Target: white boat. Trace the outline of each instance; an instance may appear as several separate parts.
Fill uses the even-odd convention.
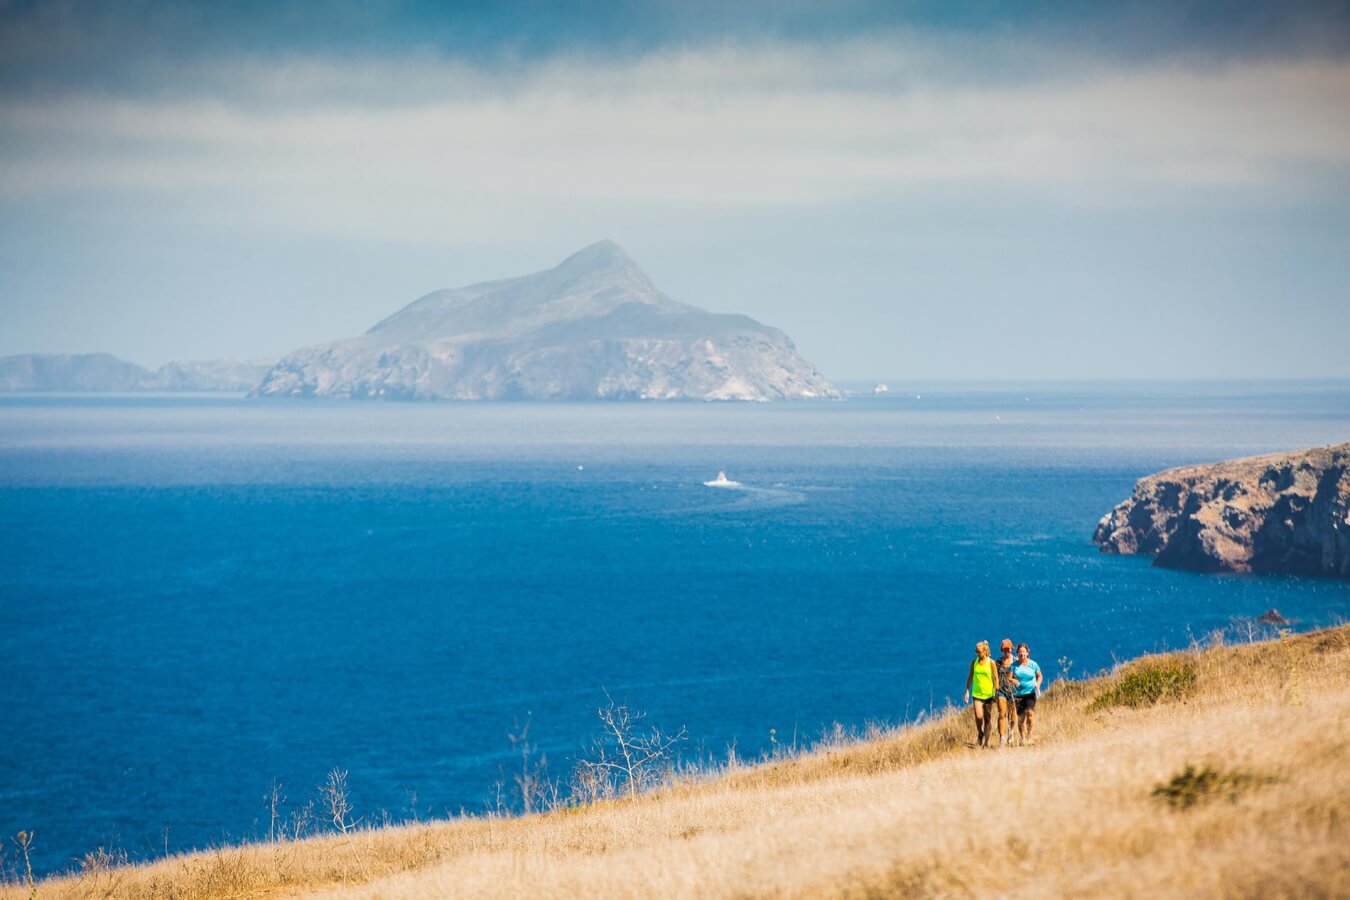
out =
[[[712,487],[733,488],[741,486],[740,482],[729,480],[724,471],[719,471],[715,479],[703,483],[705,486]]]

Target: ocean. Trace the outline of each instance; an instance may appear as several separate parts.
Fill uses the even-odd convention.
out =
[[[64,870],[98,846],[139,859],[267,835],[269,785],[281,783],[289,812],[302,806],[334,767],[348,771],[354,809],[366,822],[480,813],[497,806],[495,784],[518,770],[520,730],[560,780],[597,730],[596,709],[612,696],[667,730],[687,729],[684,759],[749,758],[833,731],[912,721],[959,699],[975,641],[1025,640],[1050,679],[1093,673],[1139,653],[1177,648],[1274,606],[1307,629],[1350,617],[1350,583],[1325,579],[1198,575],[1154,569],[1147,559],[1101,556],[1089,540],[1096,523],[1142,476],[1169,466],[1350,441],[1350,382],[977,385],[893,383],[885,396],[802,404],[404,404],[266,401],[198,396],[0,396],[0,672],[6,700],[0,751],[0,834],[31,830],[38,873]],[[722,469],[740,488],[704,487]]]

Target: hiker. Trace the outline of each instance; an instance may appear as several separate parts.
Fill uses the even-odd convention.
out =
[[[1001,656],[996,661],[998,672],[998,721],[999,744],[1002,748],[1013,741],[1016,730],[1017,715],[1015,699],[1017,682],[1012,673],[1012,667],[1016,661],[1014,653],[1014,645],[1010,638],[1003,638],[1000,646]]]
[[[1015,696],[1015,705],[1019,742],[1027,745],[1032,744],[1036,702],[1041,690],[1043,675],[1038,664],[1030,659],[1029,648],[1026,643],[1019,643],[1017,649],[1017,659],[1010,670],[1016,681]]]
[[[965,702],[971,702],[973,695],[973,708],[977,734],[977,746],[989,747],[989,735],[993,725],[991,719],[997,708],[995,699],[997,679],[996,665],[990,657],[990,649],[988,641],[981,641],[976,644],[976,658],[972,661],[968,675],[965,693]]]

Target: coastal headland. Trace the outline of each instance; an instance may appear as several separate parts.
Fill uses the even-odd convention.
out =
[[[1257,572],[1350,577],[1350,443],[1171,469],[1138,480],[1130,497],[1101,518],[1093,539],[1105,553],[1153,555],[1157,566],[1204,572]]]

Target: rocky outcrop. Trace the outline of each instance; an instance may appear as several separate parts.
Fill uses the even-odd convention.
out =
[[[1350,578],[1350,448],[1349,444],[1167,470],[1137,481],[1132,496],[1101,519],[1093,538],[1103,553],[1155,555],[1155,566],[1206,572],[1230,571],[1328,575]]]
[[[164,391],[230,391],[247,392],[257,387],[273,364],[272,360],[241,360],[226,358],[214,360],[194,361],[175,361],[165,364],[144,382],[144,389]]]
[[[667,298],[617,245],[605,240],[574,254],[555,268],[530,275],[430,293],[355,338],[298,350],[281,359],[266,375],[256,394],[260,396],[299,397],[319,396],[363,399],[538,400],[772,400],[840,397],[838,390],[798,354],[785,333],[744,316],[711,313]]]
[[[68,355],[54,354],[28,354],[0,358],[0,392],[39,392],[248,391],[256,387],[271,366],[271,361],[244,361],[229,359],[198,361],[173,361],[153,371],[106,353]]]

